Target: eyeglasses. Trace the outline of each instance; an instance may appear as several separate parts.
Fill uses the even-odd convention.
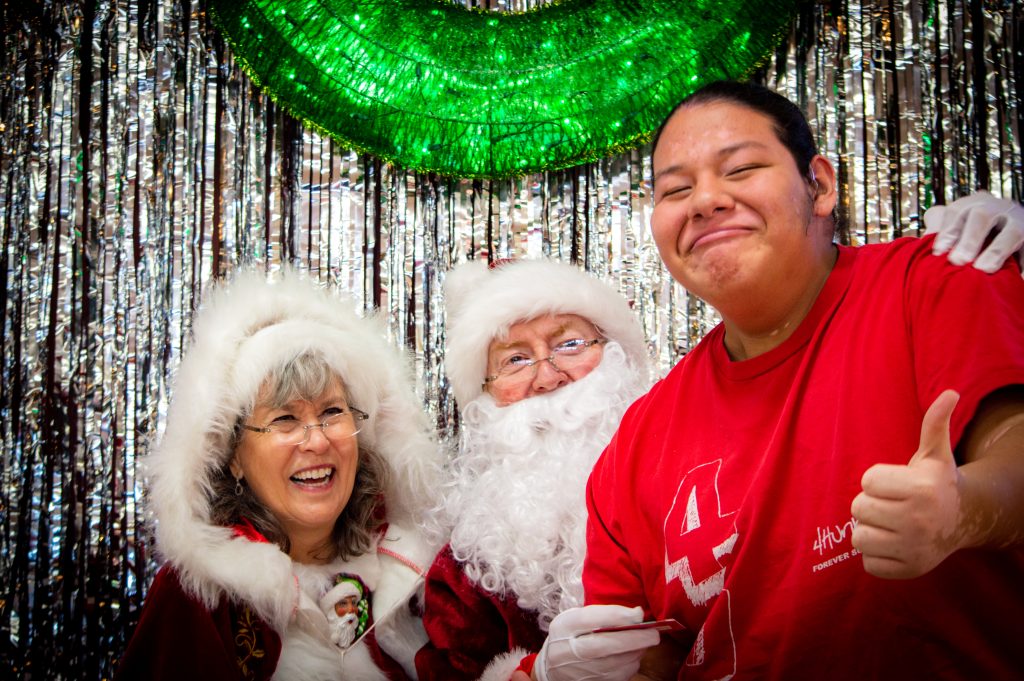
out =
[[[320,422],[312,424],[305,424],[296,420],[275,421],[263,427],[242,424],[242,428],[253,432],[270,434],[275,444],[282,446],[296,446],[304,443],[309,439],[311,429],[320,428],[325,436],[331,440],[339,440],[354,436],[362,430],[359,423],[368,419],[368,414],[354,407],[349,408],[323,417]]]
[[[577,339],[572,339],[563,342],[552,348],[552,354],[548,357],[533,359],[520,353],[515,354],[503,360],[497,370],[496,374],[484,378],[484,385],[501,381],[508,383],[516,383],[531,380],[536,371],[536,366],[543,361],[550,361],[555,370],[564,373],[571,371],[585,361],[590,349],[607,340],[605,339],[595,339],[591,340]],[[532,367],[535,368],[534,372],[523,371]]]

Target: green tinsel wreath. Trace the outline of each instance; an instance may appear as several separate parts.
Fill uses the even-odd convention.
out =
[[[250,75],[292,114],[349,145],[411,169],[461,177],[496,178],[573,165],[627,149],[646,140],[679,98],[712,79],[744,77],[770,54],[795,9],[795,0],[566,0],[521,13],[482,12],[437,0],[210,0],[214,18]]]

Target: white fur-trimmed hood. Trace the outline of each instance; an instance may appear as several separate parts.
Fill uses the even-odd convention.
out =
[[[594,323],[606,337],[621,344],[629,362],[648,377],[650,361],[641,327],[624,297],[610,285],[570,264],[551,260],[527,259],[502,263],[490,270],[483,260],[470,261],[459,265],[447,273],[444,287],[448,329],[444,368],[461,409],[481,394],[487,363],[487,352],[491,340],[504,334],[512,324],[546,314],[576,314]]]
[[[332,369],[344,379],[350,402],[370,415],[359,435],[360,444],[375,449],[389,465],[390,481],[384,497],[389,521],[411,524],[431,504],[441,454],[412,385],[409,359],[390,345],[380,320],[357,316],[354,301],[343,299],[294,271],[276,275],[271,282],[263,273],[245,272],[209,291],[194,321],[192,339],[176,375],[164,434],[147,460],[149,508],[156,520],[157,550],[177,569],[185,586],[212,607],[223,593],[246,602],[279,632],[283,631],[295,607],[297,586],[290,559],[274,545],[257,543],[235,536],[231,529],[210,524],[210,476],[228,460],[231,431],[239,414],[248,409],[268,371],[309,349],[320,349]]]

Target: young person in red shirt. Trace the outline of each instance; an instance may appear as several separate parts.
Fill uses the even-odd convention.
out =
[[[870,678],[875,679],[1017,679],[1024,668],[1024,548],[1024,280],[1013,262],[990,276],[934,256],[932,237],[848,249],[832,242],[836,186],[834,167],[816,151],[806,122],[794,104],[767,89],[743,83],[712,83],[676,108],[657,136],[654,150],[655,203],[651,230],[671,276],[719,310],[724,321],[628,411],[588,482],[588,549],[583,578],[587,603],[642,607],[649,618],[676,618],[687,630],[666,639],[650,657],[672,661],[680,679]],[[1001,224],[1020,215],[1017,204],[983,196],[978,204],[949,206],[960,226],[979,221]]]

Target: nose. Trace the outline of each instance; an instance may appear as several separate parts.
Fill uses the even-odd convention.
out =
[[[550,358],[536,362],[537,371],[532,384],[533,391],[538,393],[549,392],[554,390],[568,383],[568,376],[557,368]]]
[[[323,427],[319,424],[314,425],[307,425],[305,431],[305,439],[301,442],[299,446],[310,451],[324,451],[329,445],[329,440],[324,432]]]
[[[691,218],[708,218],[717,213],[731,208],[736,204],[731,195],[721,181],[717,178],[705,177],[694,188],[690,202]]]

